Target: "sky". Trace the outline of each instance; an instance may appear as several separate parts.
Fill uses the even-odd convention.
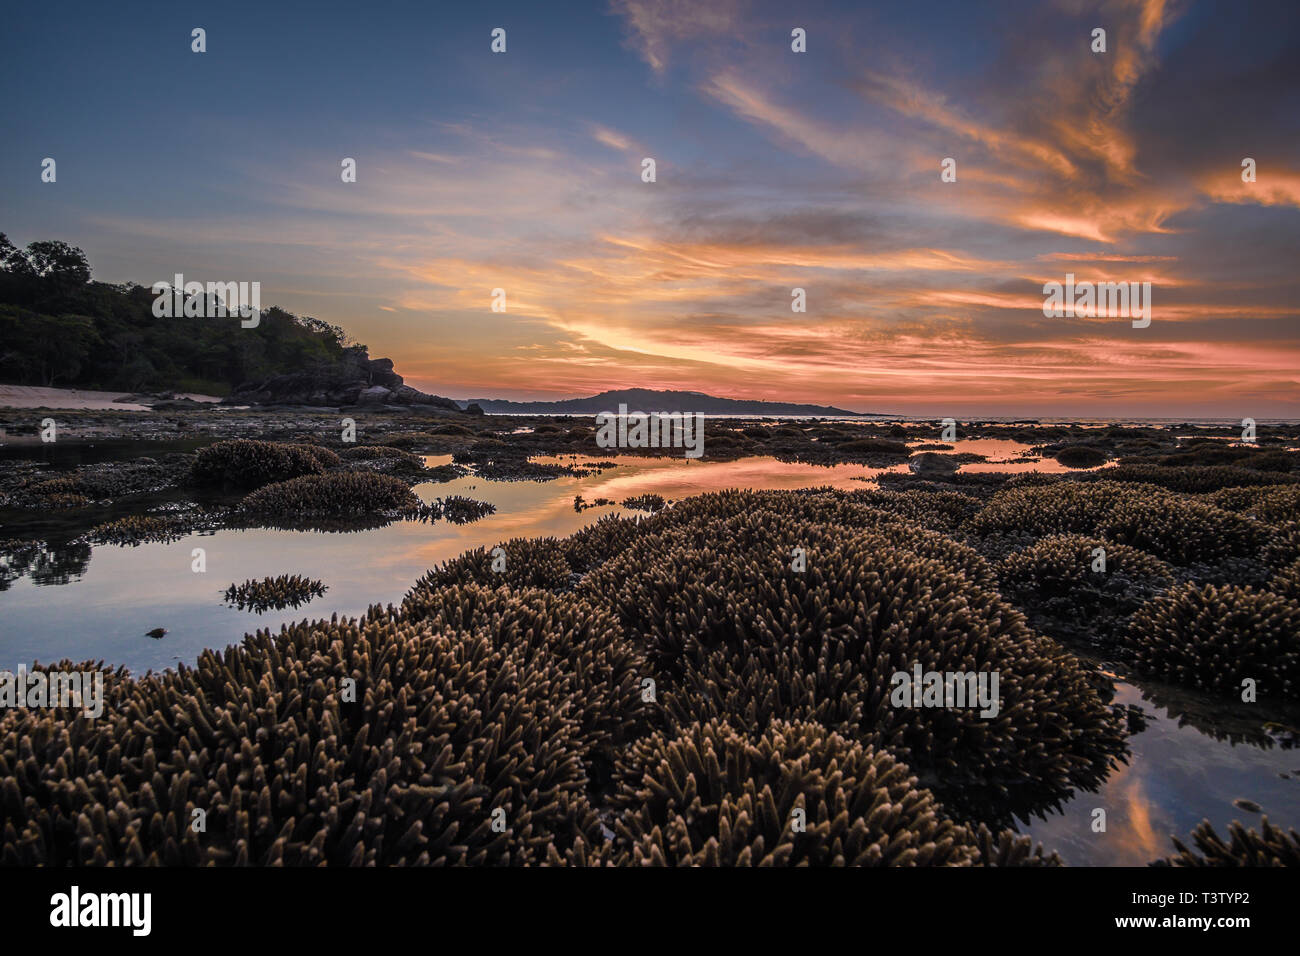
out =
[[[562,399],[618,388],[692,389],[718,395],[917,415],[1300,417],[1300,5],[1293,0],[1072,0],[806,3],[712,0],[490,3],[55,3],[8,6],[0,33],[3,147],[0,151],[0,228],[17,244],[58,238],[83,248],[99,281],[260,281],[262,301],[342,326],[421,389],[456,398]],[[1075,280],[1151,282],[1151,325],[1139,329],[1123,317],[1045,317],[1043,285]],[[41,182],[43,158],[56,159],[56,182]],[[205,29],[206,53],[191,51],[193,28]],[[356,160],[356,182],[342,182],[343,158]],[[1242,159],[1255,159],[1256,182],[1242,182]],[[505,29],[505,53],[491,51],[493,29]],[[1094,28],[1106,30],[1106,52],[1092,51]],[[792,50],[793,29],[806,31],[806,53]],[[806,312],[792,312],[794,288],[804,289]],[[505,290],[505,312],[492,312],[493,289]],[[942,179],[943,160],[955,160],[956,182]],[[644,159],[655,160],[655,182],[643,182]]]

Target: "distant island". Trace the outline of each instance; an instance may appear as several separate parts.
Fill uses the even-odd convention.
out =
[[[656,412],[696,412],[721,416],[754,415],[790,417],[805,416],[828,417],[884,417],[877,413],[859,413],[830,406],[768,401],[728,399],[691,391],[637,389],[608,390],[592,397],[553,401],[521,402],[492,399],[474,399],[457,402],[462,409],[475,405],[490,414],[547,415],[595,415],[604,412],[617,412],[619,404],[625,404],[629,411]]]

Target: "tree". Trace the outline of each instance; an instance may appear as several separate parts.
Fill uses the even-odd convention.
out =
[[[0,271],[23,275],[31,273],[31,268],[24,254],[14,246],[4,233],[0,233]]]
[[[58,240],[39,240],[28,244],[26,252],[26,258],[33,273],[39,277],[52,279],[60,284],[84,284],[90,281],[91,271],[87,258],[82,250]]]
[[[33,356],[39,364],[42,385],[53,386],[58,380],[73,381],[81,373],[84,360],[90,356],[95,345],[99,344],[99,337],[95,332],[93,319],[84,316],[66,315],[56,316],[38,315],[30,326]]]

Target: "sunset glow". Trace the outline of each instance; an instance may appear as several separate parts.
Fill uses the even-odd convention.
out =
[[[1295,6],[1261,3],[1248,18],[1209,3],[1113,2],[1103,5],[1111,52],[1089,52],[1094,13],[1074,15],[1072,3],[997,4],[974,15],[963,3],[790,15],[782,4],[618,0],[553,24],[539,4],[427,17],[426,29],[411,29],[411,11],[358,14],[347,32],[243,3],[206,14],[212,55],[140,48],[152,36],[124,13],[91,7],[75,22],[31,6],[15,12],[2,49],[11,79],[53,58],[62,72],[29,87],[6,130],[4,228],[16,242],[58,237],[84,247],[100,281],[151,283],[175,273],[260,280],[264,301],[343,326],[425,391],[460,398],[564,398],[638,386],[907,414],[1300,416],[1300,173],[1295,146]],[[1044,319],[1042,286],[1070,272],[1091,281],[1152,282],[1153,322],[1143,330],[1122,319]],[[86,35],[134,66],[114,84],[91,83]],[[56,189],[34,173],[44,155],[64,156]],[[487,35],[498,24],[509,29],[509,54],[490,55]],[[791,26],[807,29],[809,53],[790,52]],[[339,182],[340,158],[356,157],[358,182]],[[492,289],[506,289],[508,312],[490,311]],[[793,288],[806,289],[807,313],[791,313]],[[642,158],[656,159],[656,182],[641,182]],[[957,182],[941,182],[940,163],[955,158]],[[1244,158],[1257,162],[1257,181],[1241,181]],[[162,13],[183,34],[190,14]]]

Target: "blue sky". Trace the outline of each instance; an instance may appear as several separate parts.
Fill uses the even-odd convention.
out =
[[[263,301],[343,325],[422,388],[457,397],[564,397],[620,387],[691,388],[722,394],[926,413],[1298,415],[1300,207],[1300,5],[1289,2],[788,3],[619,0],[612,3],[27,4],[9,9],[0,43],[6,149],[0,152],[0,227],[15,243],[57,237],[85,248],[98,280],[150,283],[181,272],[197,280],[260,280]],[[1041,285],[1068,272],[1098,281],[1152,281],[1154,322],[1145,330],[1118,319],[1066,320],[1043,317]],[[357,159],[358,182],[340,182],[341,158]],[[1240,160],[1257,159],[1258,182],[1240,182]],[[507,29],[507,53],[489,51],[493,27]],[[1088,49],[1094,26],[1107,29],[1107,53]],[[58,182],[40,182],[40,161],[56,158]],[[191,28],[206,29],[207,53],[191,53]],[[940,182],[942,158],[957,159],[957,182]],[[789,49],[793,26],[807,30],[807,53]],[[808,312],[790,312],[793,287],[806,289]],[[507,313],[490,311],[491,289],[507,290]],[[657,182],[641,181],[642,158],[655,158]]]

